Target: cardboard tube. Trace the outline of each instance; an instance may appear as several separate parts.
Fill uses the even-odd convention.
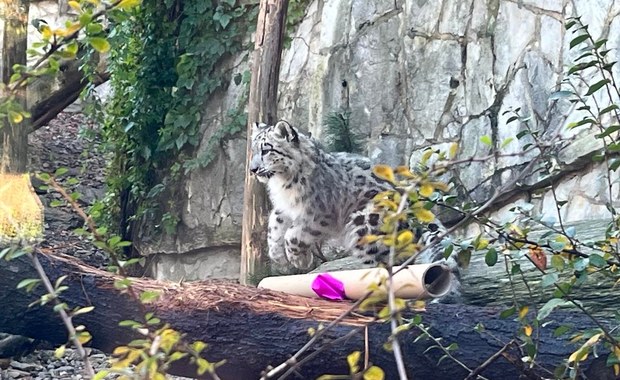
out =
[[[449,292],[451,284],[450,270],[447,266],[437,263],[409,265],[394,275],[394,288],[396,297],[407,299],[419,299],[441,297]],[[380,283],[389,276],[385,268],[371,268],[366,269],[326,272],[344,285],[344,291],[347,298],[355,300],[361,298],[368,292],[370,285]],[[321,298],[312,290],[312,283],[320,273],[270,277],[264,278],[257,287],[313,298]],[[397,271],[401,267],[394,267],[393,272]],[[385,284],[381,287],[385,290]]]

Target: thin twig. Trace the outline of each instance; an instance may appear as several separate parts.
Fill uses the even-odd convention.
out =
[[[346,334],[336,339],[327,342],[322,345],[321,348],[311,353],[302,359],[295,365],[290,367],[283,375],[278,378],[278,380],[284,380],[294,372],[296,368],[301,366],[311,360],[326,349],[338,343],[343,342],[347,340],[355,335],[359,333],[364,326],[360,326],[350,331]]]
[[[372,292],[368,292],[361,298],[354,303],[340,315],[325,327],[315,332],[311,339],[290,358],[277,366],[271,369],[260,378],[262,380],[267,380],[273,378],[284,371],[289,367],[296,367],[300,365],[299,358],[310,348],[330,329],[345,318],[351,313],[364,301],[372,294]]]
[[[58,312],[69,335],[70,340],[71,340],[84,364],[84,369],[86,373],[90,378],[94,377],[95,373],[84,348],[77,336],[77,332],[72,322],[72,320],[64,308],[59,307]],[[59,305],[60,303],[58,296],[54,287],[51,283],[37,256],[36,250],[29,254],[34,267],[43,283],[46,290],[54,300],[55,305]]]
[[[485,369],[496,360],[511,346],[515,344],[515,340],[512,340],[506,344],[498,351],[491,356],[484,362],[470,373],[464,380],[472,380],[478,378],[481,372]]]
[[[446,355],[457,364],[470,373],[474,371],[465,364],[452,355],[452,353],[443,346],[440,341],[431,334],[426,328],[421,325],[415,324],[411,324],[417,328],[436,344],[437,347],[444,352],[445,356]],[[478,377],[484,380],[490,380],[480,375]]]

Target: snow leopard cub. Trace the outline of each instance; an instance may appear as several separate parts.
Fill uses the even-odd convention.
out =
[[[354,256],[364,258],[368,262],[376,262],[386,258],[389,252],[388,247],[377,245],[358,245],[359,238],[377,230],[381,222],[381,216],[375,212],[372,200],[379,192],[393,188],[390,183],[377,177],[372,173],[370,160],[362,156],[346,153],[331,153],[324,151],[317,141],[299,132],[285,121],[280,121],[273,126],[253,124],[250,170],[260,182],[266,183],[273,207],[268,224],[268,235],[269,257],[279,266],[285,267],[291,264],[298,269],[308,269],[312,267],[314,257],[320,250],[321,244],[329,240],[336,243]],[[442,225],[438,222],[429,224],[425,232],[416,231],[417,238],[428,244],[439,232]],[[443,260],[442,249],[434,249],[418,258],[418,264]],[[451,257],[446,262],[458,276],[458,268],[455,260]]]

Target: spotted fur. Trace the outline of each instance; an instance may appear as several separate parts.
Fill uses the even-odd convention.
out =
[[[269,257],[280,267],[293,266],[300,269],[311,269],[315,256],[320,256],[320,247],[327,241],[334,242],[355,257],[363,258],[368,263],[381,261],[390,253],[387,248],[379,244],[362,245],[358,244],[361,237],[376,232],[382,223],[382,216],[376,211],[372,200],[379,192],[392,189],[392,184],[377,177],[372,173],[370,160],[362,156],[346,153],[330,153],[325,151],[317,141],[299,132],[285,121],[280,121],[273,126],[255,124],[253,130],[250,169],[259,181],[266,184],[273,207],[269,220],[268,231]],[[423,231],[419,229],[415,232],[420,241],[428,244],[444,227],[437,221],[432,223]],[[423,253],[416,262],[423,263],[444,260],[442,249],[436,249]],[[451,256],[446,262],[458,276],[458,266]]]

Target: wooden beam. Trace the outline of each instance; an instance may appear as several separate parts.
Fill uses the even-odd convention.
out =
[[[240,280],[242,284],[256,282],[268,272],[267,243],[268,198],[264,186],[256,181],[249,173],[249,166],[251,155],[251,131],[253,122],[275,123],[277,119],[277,102],[279,75],[282,49],[285,29],[288,0],[261,0],[256,33],[255,49],[252,58],[252,72],[249,95],[247,137],[246,174],[244,188],[244,213],[242,229],[241,263]]]

